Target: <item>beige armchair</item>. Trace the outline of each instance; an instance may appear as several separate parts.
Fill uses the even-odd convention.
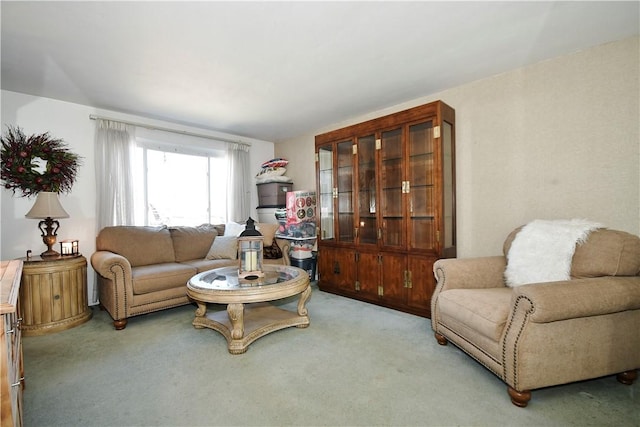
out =
[[[615,374],[622,384],[631,384],[636,379],[640,361],[640,238],[624,232],[604,229],[593,231],[584,243],[576,246],[571,263],[570,280],[528,284],[511,288],[505,284],[506,256],[518,229],[509,235],[504,245],[504,256],[463,259],[443,259],[436,262],[433,269],[438,283],[432,299],[432,325],[437,341],[442,345],[451,342],[486,367],[506,383],[511,400],[516,406],[525,407],[531,398],[531,390]]]

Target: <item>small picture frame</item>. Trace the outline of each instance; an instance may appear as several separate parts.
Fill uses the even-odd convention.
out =
[[[75,256],[79,255],[79,241],[76,239],[68,239],[60,242],[60,254],[63,256]]]

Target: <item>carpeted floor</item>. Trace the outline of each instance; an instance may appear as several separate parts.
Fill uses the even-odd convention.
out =
[[[468,426],[640,426],[640,396],[638,383],[626,387],[610,377],[534,391],[529,407],[521,410],[510,403],[504,383],[454,346],[439,347],[432,335],[430,320],[321,292],[316,287],[308,305],[312,325],[308,329],[289,328],[258,339],[244,355],[229,355],[224,337],[213,330],[192,328],[194,306],[185,306],[131,319],[125,331],[114,331],[109,315],[94,308],[94,318],[81,326],[51,335],[24,338],[25,377],[24,426],[220,426],[224,425],[287,426],[325,425]],[[284,306],[295,310],[295,300],[282,301]]]

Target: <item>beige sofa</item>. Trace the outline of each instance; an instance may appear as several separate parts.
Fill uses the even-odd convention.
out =
[[[640,362],[640,238],[621,231],[602,229],[591,233],[585,243],[577,246],[571,260],[571,280],[531,284],[511,288],[506,286],[504,275],[507,264],[506,256],[438,260],[434,266],[437,284],[432,300],[432,325],[437,341],[443,345],[450,341],[490,370],[507,384],[512,403],[521,407],[527,406],[533,389],[617,374],[620,382],[630,385],[636,377]],[[507,254],[518,230],[514,230],[506,240],[503,252]]]
[[[191,277],[200,272],[237,264],[235,239],[224,235],[225,225],[206,225],[196,227],[157,227],[125,226],[107,227],[100,231],[96,239],[96,251],[91,257],[91,263],[98,275],[99,304],[111,315],[116,330],[124,329],[130,317],[190,303],[186,293],[186,283]],[[271,247],[275,240],[282,254],[281,258],[264,260],[265,264],[271,263],[289,265],[289,245],[287,241],[273,238],[278,225],[258,224],[265,238],[264,247]]]

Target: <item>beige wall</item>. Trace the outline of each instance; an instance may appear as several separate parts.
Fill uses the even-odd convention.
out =
[[[438,93],[318,130],[314,133],[276,144],[274,154],[290,159],[287,174],[293,178],[296,189],[315,188],[314,135],[382,115],[440,99],[456,109],[457,200],[458,257],[500,254],[504,239],[510,230],[533,219],[584,218],[600,222],[609,227],[640,235],[640,61],[638,36],[540,63]]]

